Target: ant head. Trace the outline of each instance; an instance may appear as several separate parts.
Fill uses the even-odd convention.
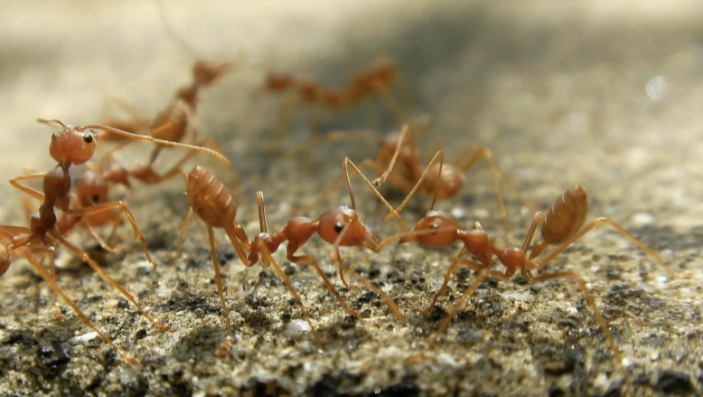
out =
[[[458,222],[451,214],[441,211],[429,211],[413,228],[410,233],[420,231],[429,231],[436,230],[436,232],[432,232],[425,234],[414,235],[410,234],[401,238],[400,243],[416,241],[422,244],[433,246],[443,246],[448,245],[457,240],[457,232],[459,228]]]
[[[51,137],[51,141],[49,151],[53,159],[59,163],[67,163],[75,165],[83,164],[91,158],[97,147],[97,134],[91,130],[85,130],[80,127],[62,124],[64,128],[61,132],[54,132]]]
[[[339,242],[339,246],[363,246],[367,243],[374,244],[378,242],[378,238],[361,222],[356,211],[346,206],[341,206],[328,209],[322,213],[318,219],[319,224],[318,233],[322,239],[331,244],[336,242],[340,234],[344,231],[344,235]]]
[[[440,165],[435,162],[428,171],[428,177],[424,182],[424,188],[429,192],[434,192],[437,187],[437,183],[440,183],[437,199],[448,199],[456,196],[463,186],[465,179],[464,172],[459,168],[451,164],[444,164],[441,174],[438,177]]]
[[[193,75],[196,82],[199,85],[205,86],[211,84],[231,70],[231,64],[217,61],[197,61],[193,66]]]
[[[0,244],[0,277],[6,272],[10,265],[11,260],[10,253],[6,245],[4,244]]]
[[[82,205],[86,206],[90,206],[107,202],[108,186],[105,179],[100,175],[92,171],[86,171],[76,180],[76,190]]]

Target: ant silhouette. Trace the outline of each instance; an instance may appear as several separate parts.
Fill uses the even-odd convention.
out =
[[[414,241],[424,245],[437,246],[445,246],[459,240],[464,246],[458,256],[454,259],[447,272],[442,286],[435,296],[430,307],[425,312],[431,310],[440,295],[445,291],[450,277],[460,264],[470,269],[479,271],[479,275],[453,307],[429,343],[427,351],[433,346],[466,300],[486,278],[491,277],[500,281],[505,281],[513,277],[518,271],[530,283],[535,283],[564,278],[574,281],[579,285],[618,362],[622,362],[622,357],[609,330],[606,322],[598,308],[583,278],[574,271],[564,271],[535,275],[533,271],[541,269],[573,243],[598,225],[608,224],[633,242],[648,254],[663,262],[659,255],[615,222],[605,217],[598,218],[583,227],[588,211],[588,200],[586,191],[578,185],[567,190],[550,208],[545,215],[540,212],[536,213],[521,247],[511,248],[503,248],[496,245],[477,221],[470,230],[463,230],[454,216],[444,211],[433,210],[439,189],[438,185],[431,207],[422,219],[418,221],[410,231],[433,231],[433,233],[422,235],[410,235],[400,238],[400,244]],[[504,273],[490,269],[495,257],[507,268]],[[529,248],[538,226],[543,239],[534,245],[528,255]],[[395,209],[386,219],[395,218],[404,230],[408,229]],[[429,165],[408,197],[412,196],[427,175]],[[430,163],[439,159],[441,171],[443,160],[443,152],[439,151]],[[537,258],[549,246],[557,246],[537,262]],[[467,251],[477,258],[478,262],[461,257]]]

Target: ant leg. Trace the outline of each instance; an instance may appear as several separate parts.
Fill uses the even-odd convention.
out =
[[[402,312],[394,301],[383,291],[379,288],[374,285],[365,277],[355,272],[355,267],[350,266],[350,270],[352,270],[350,273],[356,280],[362,283],[365,287],[379,295],[389,306],[399,320],[404,320],[404,316]]]
[[[527,268],[531,270],[541,268],[567,248],[573,243],[595,227],[603,223],[607,223],[612,226],[615,230],[619,232],[632,241],[648,254],[656,258],[667,270],[673,277],[673,273],[660,256],[654,251],[619,225],[609,219],[601,216],[584,227],[576,234],[551,252],[538,263],[536,265],[529,262],[527,264]]]
[[[381,174],[384,170],[382,164],[378,160],[370,159],[366,159],[359,163],[357,167],[360,169],[363,168],[372,168]],[[332,193],[344,185],[347,176],[342,176],[331,186],[324,190],[320,195],[320,199],[328,198]],[[393,175],[390,175],[388,181],[395,187],[405,193],[411,191],[411,188],[404,182]]]
[[[538,276],[533,276],[527,271],[523,271],[522,274],[531,283],[537,283],[552,279],[563,278],[567,278],[578,283],[605,336],[608,341],[617,361],[622,364],[622,357],[609,330],[607,322],[604,319],[587,287],[585,282],[579,275],[572,271],[566,271],[540,275]]]
[[[228,309],[225,301],[223,284],[220,272],[219,262],[217,254],[213,230],[212,226],[208,225],[208,236],[213,264],[215,273],[215,278],[219,296],[223,307],[223,314],[225,318],[226,328],[226,338],[224,343],[220,347],[215,354],[220,357],[226,355],[227,352],[231,344],[231,327]]]
[[[289,255],[287,259],[294,263],[299,264],[307,263],[312,265],[318,274],[319,274],[328,290],[336,297],[338,301],[347,313],[357,318],[361,318],[358,312],[349,308],[343,300],[341,296],[337,290],[332,284],[327,277],[320,267],[318,263],[314,257],[307,255],[297,256]]]
[[[440,149],[433,157],[425,168],[423,172],[413,188],[408,195],[400,205],[389,215],[383,221],[387,221],[394,217],[398,218],[399,214],[402,210],[407,204],[412,196],[417,192],[425,178],[427,177],[428,173],[435,161],[440,160],[440,166],[439,173],[435,176],[438,178],[440,177],[444,161],[444,151]],[[437,183],[433,200],[429,210],[432,210],[436,201],[439,190],[441,183]]]
[[[139,305],[135,299],[124,287],[111,277],[85,252],[63,237],[57,236],[57,240],[71,251],[78,257],[85,262],[96,272],[121,292],[129,301],[133,303],[138,310],[151,322],[163,331],[170,330],[167,326],[160,322],[156,321]]]
[[[534,234],[543,221],[544,220],[544,216],[541,212],[537,212],[534,216],[525,239],[521,248],[521,251],[525,256],[534,237]],[[538,243],[534,245],[530,254],[530,259],[539,255],[542,251],[547,245],[542,242],[538,242]]]
[[[89,222],[89,217],[83,216],[78,221],[71,224],[69,222],[69,226],[63,230],[60,230],[60,234],[64,236],[71,232],[74,228],[80,225],[84,228],[87,234],[95,239],[103,249],[109,252],[116,252],[115,248],[109,246],[95,231],[92,227]],[[75,194],[70,194],[71,197],[78,207],[78,209],[84,208],[78,199]],[[113,233],[117,225],[116,219],[111,234]],[[70,218],[70,216],[65,214],[60,215],[65,218]],[[105,223],[113,221],[111,219],[107,219]],[[119,220],[119,215],[115,218]]]
[[[177,248],[176,257],[180,257],[182,251],[183,245],[183,238],[187,229],[187,227],[194,211],[192,207],[190,207],[184,222],[180,228],[179,236],[177,242]]]
[[[425,314],[429,313],[433,308],[440,296],[445,292],[451,277],[461,264],[471,269],[481,271],[486,268],[486,267],[475,262],[469,261],[464,261],[463,264],[460,257],[464,251],[462,248],[462,252],[460,252],[458,257],[453,260],[446,274],[442,285],[439,291],[435,294],[431,303],[426,310],[417,310],[418,313]]]
[[[379,186],[385,182],[393,168],[401,151],[402,145],[406,137],[406,135],[410,135],[410,130],[408,124],[404,124],[400,135],[393,155],[386,170],[381,173],[380,177],[376,178],[373,182],[374,186]],[[408,139],[410,143],[409,144],[412,148],[412,141],[411,136]]]
[[[101,332],[70,298],[63,291],[56,283],[51,275],[47,273],[41,265],[29,254],[25,252],[24,256],[27,260],[34,268],[35,270],[53,290],[57,294],[64,300],[67,305],[71,307],[78,316],[86,325],[92,329],[107,343],[128,363],[135,366],[138,365],[138,360],[129,357],[108,338],[105,334]]]
[[[315,338],[320,345],[324,345],[324,342],[316,330],[307,313],[305,307],[301,298],[288,278],[277,263],[273,258],[265,244],[260,244],[259,248],[262,255],[262,261],[267,264],[271,264],[277,274],[284,282],[293,297],[297,302],[306,321],[310,326]]]
[[[394,212],[394,209],[378,191],[374,186],[365,176],[357,166],[348,158],[343,159],[343,167],[345,172],[345,176],[351,200],[352,208],[355,208],[355,202],[353,194],[349,175],[348,166],[351,165],[352,169],[361,177],[364,182],[372,191],[376,196],[388,210],[392,213]],[[397,220],[404,231],[408,231],[407,225],[404,222],[399,216],[395,216]]]
[[[244,230],[241,225],[225,226],[225,230],[238,256],[243,264],[248,267],[254,265],[252,264],[250,265],[247,259],[247,255],[245,251],[250,251],[250,243],[246,234]]]
[[[483,266],[482,265],[464,258],[457,258],[459,262],[467,266],[477,266],[482,268],[481,272],[471,285],[464,293],[457,303],[452,308],[449,314],[438,328],[434,336],[431,340],[427,348],[428,351],[437,341],[441,333],[447,328],[454,317],[463,305],[466,300],[485,279],[490,276],[500,281],[507,280],[508,277],[504,274],[490,269]]]
[[[44,178],[45,174],[39,173],[34,174],[26,175],[15,177],[9,180],[9,182],[13,187],[30,196],[43,202],[45,198],[43,192],[27,186],[19,184],[18,182],[26,180],[40,179]]]
[[[126,205],[121,200],[116,202],[103,203],[91,207],[87,207],[79,209],[70,209],[63,212],[67,215],[74,215],[87,217],[91,215],[96,214],[118,208],[120,208],[132,226],[135,239],[140,242],[143,248],[147,260],[154,268],[158,267],[156,263],[152,261],[150,254],[148,252],[146,240],[140,231],[132,214]]]
[[[494,189],[501,214],[503,226],[504,226],[504,235],[506,243],[508,242],[508,237],[509,231],[506,211],[502,194],[500,188],[499,182],[500,176],[504,176],[506,174],[501,171],[493,160],[490,149],[474,144],[468,146],[460,153],[454,164],[465,172],[473,166],[478,159],[482,158],[487,162],[490,171]],[[471,152],[475,152],[463,165],[462,162]]]
[[[100,161],[100,170],[106,170],[110,162],[115,162],[119,163],[118,158],[115,154],[119,151],[135,142],[135,141],[131,140],[127,140],[122,142],[106,151]]]

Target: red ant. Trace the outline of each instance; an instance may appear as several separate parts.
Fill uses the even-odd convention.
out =
[[[411,128],[409,124],[405,124],[400,133],[389,134],[383,138],[376,159],[366,159],[359,163],[359,168],[370,167],[377,171],[381,176],[373,181],[374,186],[379,186],[387,180],[395,187],[405,193],[410,193],[396,211],[401,211],[415,192],[427,195],[435,194],[435,199],[449,199],[455,197],[460,191],[465,181],[465,173],[480,159],[484,159],[489,167],[496,197],[501,215],[507,242],[507,214],[499,184],[499,178],[504,174],[493,160],[489,149],[478,145],[469,145],[463,149],[453,164],[436,164],[431,160],[427,167],[422,165],[420,157],[416,151]],[[328,196],[343,183],[345,177],[342,177],[322,193],[323,198]],[[391,173],[397,161],[403,166],[398,173]],[[343,135],[335,134],[331,139],[339,139]],[[429,122],[423,119],[421,124],[425,125]],[[388,168],[384,169],[384,164],[388,164]],[[426,174],[427,178],[420,178]],[[295,149],[296,154],[300,149]]]
[[[280,111],[277,124],[277,129],[279,136],[285,130],[290,113],[296,108],[302,106],[332,110],[350,109],[357,106],[362,100],[379,94],[389,106],[399,120],[405,120],[405,115],[401,107],[391,93],[390,88],[394,81],[400,80],[397,64],[394,60],[388,57],[381,57],[368,67],[355,71],[351,76],[346,87],[339,89],[325,87],[313,80],[286,73],[268,72],[264,78],[263,91],[278,94],[289,91],[293,94]],[[317,132],[317,116],[312,121],[312,131]]]
[[[355,203],[350,183],[349,186],[352,208],[343,206],[330,208],[324,212],[315,220],[303,217],[290,219],[280,233],[272,234],[268,232],[263,196],[260,191],[257,195],[260,229],[260,233],[250,242],[242,226],[236,223],[236,215],[237,205],[221,182],[201,166],[195,166],[188,175],[187,192],[191,207],[181,228],[177,253],[181,252],[184,233],[194,211],[207,224],[208,234],[217,286],[225,318],[227,338],[216,354],[224,355],[231,343],[230,331],[231,329],[215,247],[213,228],[224,228],[241,262],[248,267],[255,265],[260,257],[265,265],[272,265],[277,273],[285,282],[291,293],[298,302],[319,343],[323,344],[322,340],[313,327],[297,293],[271,256],[283,242],[288,241],[286,258],[296,264],[310,263],[322,279],[326,287],[349,314],[359,318],[359,313],[349,308],[327,277],[314,257],[309,255],[294,255],[316,232],[326,242],[333,245],[333,252],[339,264],[340,276],[345,286],[343,267],[338,247],[343,246],[361,246],[378,253],[387,242],[379,242],[378,238],[361,222],[355,210]],[[386,300],[398,318],[403,319],[402,314],[395,303],[382,291],[360,276],[352,273],[357,280]],[[345,159],[343,165],[348,179],[348,163],[363,177],[359,170],[349,159]],[[368,186],[374,187],[364,178]],[[376,192],[379,198],[383,200],[382,196]],[[392,210],[391,206],[386,203],[387,207]]]
[[[30,218],[30,227],[0,226],[0,230],[4,233],[3,238],[8,243],[6,249],[11,253],[20,252],[33,264],[31,257],[27,252],[41,251],[51,253],[51,273],[55,274],[53,255],[54,246],[57,242],[66,247],[120,291],[150,321],[162,329],[169,329],[164,325],[154,320],[145,312],[128,291],[112,278],[86,253],[69,241],[62,237],[57,227],[57,217],[54,211],[55,207],[70,216],[90,216],[117,208],[121,208],[132,226],[136,239],[141,241],[147,260],[155,266],[147,250],[146,242],[141,234],[131,213],[123,202],[105,203],[87,208],[69,209],[71,182],[69,172],[70,166],[84,163],[91,158],[96,148],[98,139],[104,135],[92,131],[98,130],[108,133],[124,135],[132,139],[192,149],[206,152],[218,157],[222,162],[229,163],[226,159],[218,153],[208,149],[172,142],[158,140],[150,136],[133,134],[102,125],[70,126],[59,120],[38,119],[39,123],[58,124],[64,129],[52,135],[49,151],[52,157],[58,164],[45,174],[35,174],[13,178],[9,182],[17,189],[43,202],[38,211]],[[43,192],[20,184],[19,181],[43,178]],[[74,304],[72,308],[84,317]],[[134,363],[118,350],[129,363]],[[112,343],[101,334],[105,340],[114,347]],[[56,291],[60,296],[66,296]]]
[[[550,208],[545,215],[540,212],[535,214],[522,247],[503,249],[493,242],[477,221],[470,230],[463,230],[456,219],[451,214],[433,209],[440,187],[436,187],[435,197],[429,211],[410,231],[434,231],[429,234],[400,237],[400,243],[415,241],[425,245],[436,246],[446,246],[458,240],[465,245],[451,264],[441,288],[434,297],[432,304],[425,312],[431,310],[438,298],[445,290],[451,275],[460,264],[480,272],[478,277],[454,306],[430,342],[427,349],[431,348],[473,291],[489,276],[504,282],[519,272],[530,284],[560,278],[567,278],[578,283],[616,358],[621,363],[622,358],[607,325],[583,279],[575,271],[563,271],[533,276],[532,271],[540,269],[580,238],[598,225],[606,223],[635,243],[648,254],[663,262],[659,255],[616,223],[607,218],[601,217],[583,227],[588,211],[588,200],[586,191],[579,185],[567,190]],[[490,270],[495,256],[506,268],[505,273]],[[528,251],[535,232],[540,227],[542,240],[534,245],[528,256]],[[550,245],[558,246],[538,262],[533,262]],[[406,231],[407,227],[394,210],[386,219],[395,217]],[[478,259],[478,263],[460,256],[467,252],[471,253]],[[439,159],[441,170],[443,161],[443,152],[439,151],[432,161]],[[429,165],[417,183],[416,188],[428,174]],[[415,193],[414,188],[408,197]]]

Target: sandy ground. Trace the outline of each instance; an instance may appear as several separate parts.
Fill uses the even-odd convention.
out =
[[[522,277],[506,282],[486,282],[473,294],[438,343],[419,363],[405,359],[423,350],[451,306],[476,275],[466,271],[452,277],[449,293],[430,315],[414,313],[428,305],[459,245],[437,249],[408,244],[375,254],[346,248],[341,253],[396,301],[407,317],[402,322],[366,288],[342,289],[342,296],[365,317],[356,321],[343,311],[310,267],[285,264],[285,251],[275,253],[301,295],[326,345],[318,346],[310,332],[300,331],[301,312],[271,268],[244,269],[221,232],[217,234],[235,343],[224,358],[213,354],[226,335],[204,228],[194,224],[187,233],[185,255],[173,260],[178,229],[189,207],[180,180],[158,186],[139,186],[130,205],[160,267],[152,270],[127,226],[118,229],[119,254],[105,254],[79,232],[73,236],[171,332],[160,332],[103,280],[65,252],[59,252],[60,285],[119,346],[142,363],[136,368],[125,363],[62,303],[63,320],[57,323],[49,289],[20,259],[0,280],[0,395],[46,395],[316,395],[414,395],[520,396],[701,394],[703,388],[701,308],[703,216],[701,173],[703,85],[703,9],[697,1],[577,2],[331,1],[210,2],[207,9],[192,1],[168,2],[167,17],[203,58],[236,59],[311,76],[329,85],[342,85],[351,71],[384,54],[397,59],[411,92],[411,116],[431,115],[434,124],[417,143],[425,159],[442,146],[451,160],[472,142],[487,147],[514,184],[503,186],[510,220],[510,245],[520,245],[535,211],[544,210],[569,186],[580,183],[590,192],[591,218],[607,215],[659,252],[677,277],[672,279],[666,269],[609,227],[600,226],[547,266],[547,271],[574,270],[586,280],[626,360],[618,365],[580,289],[563,279],[529,286]],[[168,104],[176,88],[187,82],[194,57],[167,37],[152,1],[3,2],[0,26],[0,167],[7,177],[53,166],[47,150],[51,129],[34,123],[36,117],[60,118],[75,125],[97,122],[106,97],[123,98],[149,117]],[[343,188],[321,203],[317,195],[341,175],[344,155],[356,161],[375,156],[379,140],[368,135],[322,145],[298,158],[277,161],[277,153],[309,140],[307,112],[296,113],[285,139],[270,138],[282,98],[258,94],[262,70],[243,66],[204,93],[198,115],[201,135],[217,139],[240,177],[245,194],[236,217],[252,237],[258,230],[254,196],[259,189],[266,195],[270,229],[278,231],[293,214],[315,217],[328,205],[350,204]],[[457,216],[466,228],[478,220],[502,244],[500,219],[486,166],[480,164],[469,172],[461,194],[436,206]],[[364,109],[322,114],[320,131],[342,130],[390,132],[400,125],[382,102]],[[386,211],[361,184],[355,184],[360,217],[382,238],[400,231],[396,224],[383,222]],[[7,224],[23,224],[19,193],[1,185],[0,218]],[[317,256],[337,287],[342,287],[335,268],[327,261],[328,246],[316,237],[300,251]],[[430,202],[417,198],[403,214],[409,224],[420,218]],[[134,147],[121,153],[126,163],[145,161],[149,146]],[[200,156],[195,161],[221,174],[215,161]],[[382,192],[395,204],[403,196],[389,187]],[[178,151],[171,151],[163,163],[177,159]]]

